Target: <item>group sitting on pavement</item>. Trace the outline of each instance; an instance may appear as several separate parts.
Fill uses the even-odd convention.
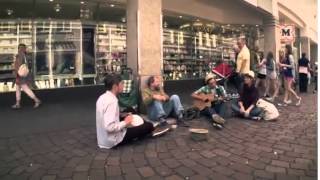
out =
[[[190,127],[184,120],[185,108],[183,107],[179,96],[175,94],[170,96],[166,93],[161,85],[161,78],[157,76],[152,76],[147,79],[146,86],[142,91],[142,99],[147,111],[147,119],[144,119],[139,116],[128,113],[124,114],[120,114],[117,96],[123,89],[123,83],[121,77],[117,75],[107,75],[104,82],[105,84],[106,92],[98,98],[96,105],[96,121],[98,146],[101,148],[112,148],[126,143],[136,139],[140,139],[147,136],[156,136],[164,134],[170,130],[168,118],[175,118],[179,126]],[[277,64],[273,58],[273,54],[269,52],[266,59],[259,62],[259,67],[264,67],[265,76],[272,85],[274,91],[272,96],[268,98],[259,95],[258,84],[255,83],[255,73],[247,68],[250,59],[243,40],[238,43],[243,51],[238,54],[238,60],[240,59],[241,63],[236,63],[242,68],[238,68],[236,72],[238,73],[241,84],[238,88],[239,98],[231,103],[231,109],[234,116],[258,121],[262,119],[269,120],[275,120],[279,115],[278,111],[272,103],[278,95],[280,85],[277,70],[281,70],[285,78],[285,90],[284,103],[287,104],[291,103],[290,94],[294,95],[297,100],[296,105],[300,105],[301,99],[292,88],[292,84],[294,80],[294,64],[292,58],[292,52],[289,46],[286,46],[285,58]],[[205,85],[192,93],[191,96],[194,102],[193,105],[201,114],[208,118],[214,127],[222,130],[226,123],[225,116],[227,105],[228,96],[224,87],[217,84],[218,77],[214,73],[209,73],[205,78]],[[258,75],[261,80],[261,70]],[[267,101],[260,98],[264,97]]]

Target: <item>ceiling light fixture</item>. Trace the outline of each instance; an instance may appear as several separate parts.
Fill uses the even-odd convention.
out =
[[[110,7],[115,7],[115,5],[114,4],[110,4]]]
[[[53,2],[53,0],[49,0],[49,2]]]
[[[13,10],[11,9],[7,9],[6,11],[9,16],[13,14]]]
[[[181,14],[179,17],[180,18],[182,18]]]
[[[79,2],[82,4],[85,4],[85,2],[83,1]]]
[[[56,12],[60,12],[61,8],[60,4],[56,4],[54,7],[54,9]]]

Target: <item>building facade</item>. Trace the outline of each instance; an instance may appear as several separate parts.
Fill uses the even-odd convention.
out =
[[[12,64],[19,43],[27,44],[29,52],[27,57],[35,88],[40,89],[50,89],[98,85],[102,83],[103,74],[112,72],[119,73],[127,67],[133,69],[133,76],[137,78],[142,85],[145,79],[151,75],[161,75],[165,81],[200,80],[220,61],[234,63],[235,55],[233,47],[238,37],[245,37],[252,54],[271,51],[277,58],[286,43],[293,45],[296,60],[304,51],[313,63],[317,60],[317,0],[296,1],[292,4],[292,0],[153,0],[67,0],[63,1],[55,0],[2,0],[0,4],[0,92],[11,92],[15,90],[12,72]]]

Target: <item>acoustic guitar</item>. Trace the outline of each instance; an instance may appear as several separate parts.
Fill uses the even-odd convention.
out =
[[[227,97],[225,97],[222,99],[218,99],[218,97],[211,93],[209,94],[208,94],[201,93],[197,95],[201,97],[201,98],[206,99],[205,101],[193,98],[193,107],[194,107],[200,110],[201,111],[207,107],[211,107],[212,103],[212,102],[217,101],[224,101],[224,102],[240,98],[237,96],[231,96],[227,95]]]
[[[197,95],[201,97],[201,98],[206,99],[205,101],[194,98],[193,99],[193,106],[201,111],[207,107],[211,107],[211,103],[215,101],[216,100],[218,99],[212,94],[213,93],[207,94],[201,93]]]

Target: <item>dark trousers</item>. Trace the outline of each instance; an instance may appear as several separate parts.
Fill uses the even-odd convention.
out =
[[[221,116],[221,117],[225,117],[225,110],[224,112],[225,108],[226,108],[224,103],[217,103],[219,104],[214,104],[210,107],[211,108],[207,107],[200,112],[203,115],[210,118],[213,116],[211,115],[217,114]]]
[[[260,116],[262,112],[262,109],[256,106],[250,111],[249,116],[250,117],[252,117],[250,118]],[[239,116],[243,116],[240,112],[240,105],[239,107],[238,103],[235,103],[231,105],[231,107],[233,111],[235,114],[235,115]]]
[[[308,81],[308,77],[307,74],[301,73],[299,73],[299,88],[300,92],[307,92]]]
[[[143,122],[145,123],[139,126],[128,128],[127,129],[126,133],[122,142],[117,145],[122,145],[127,143],[135,139],[139,139],[144,137],[150,134],[151,134],[154,129],[153,124],[149,122],[145,121]]]

